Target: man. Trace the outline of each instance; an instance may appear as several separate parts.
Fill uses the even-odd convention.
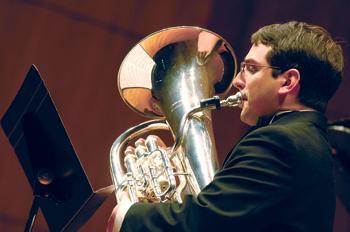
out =
[[[255,125],[255,129],[246,134],[227,157],[222,167],[216,174],[213,181],[203,189],[197,197],[187,196],[182,204],[174,203],[131,204],[126,197],[115,208],[109,223],[109,230],[134,231],[211,231],[223,228],[228,228],[233,231],[282,231],[286,232],[303,231],[332,231],[335,206],[335,196],[330,148],[326,136],[327,121],[324,115],[327,103],[340,84],[343,67],[343,59],[341,47],[335,43],[323,28],[299,22],[288,22],[290,23],[270,25],[262,28],[252,35],[252,46],[241,65],[241,69],[234,81],[234,85],[247,97],[242,106],[241,120],[250,125]]]

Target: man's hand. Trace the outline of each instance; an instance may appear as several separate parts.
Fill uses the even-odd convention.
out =
[[[107,232],[116,232],[120,231],[124,218],[128,210],[131,206],[133,204],[130,199],[127,193],[123,191],[118,197],[119,201],[117,205],[114,208],[110,217],[108,221],[107,228]]]
[[[117,194],[117,199],[118,203],[114,208],[110,217],[108,221],[107,228],[107,232],[116,232],[120,231],[123,221],[128,210],[133,204],[133,203],[130,199],[127,188],[123,191],[118,191]],[[135,151],[138,147],[140,148],[144,147],[144,150],[146,145],[146,140],[142,138],[140,138],[135,142],[136,148],[129,146],[125,149],[130,151],[129,152],[133,153],[137,152]],[[157,136],[153,135],[150,135],[146,138],[154,140],[156,145],[165,149],[166,147],[165,143]]]

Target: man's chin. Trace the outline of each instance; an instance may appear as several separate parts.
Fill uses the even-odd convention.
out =
[[[257,121],[257,118],[255,117],[253,117],[246,113],[248,112],[244,111],[244,108],[243,108],[240,115],[240,120],[244,123],[250,126],[252,126],[256,125]]]

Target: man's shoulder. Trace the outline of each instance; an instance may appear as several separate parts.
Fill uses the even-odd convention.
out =
[[[246,135],[249,137],[259,136],[276,137],[274,136],[283,137],[294,137],[301,138],[305,136],[319,136],[320,134],[325,135],[326,129],[326,121],[325,117],[321,114],[317,112],[292,112],[288,114],[274,120],[272,120],[270,124],[257,128],[251,131]]]
[[[270,139],[275,138],[279,140],[285,138],[291,139],[291,137],[302,137],[306,133],[310,135],[318,132],[318,131],[312,123],[293,121],[285,123],[277,123],[268,125],[263,127],[257,128],[249,132],[242,140],[246,139],[261,138],[267,138],[265,139],[272,138]]]
[[[313,154],[323,154],[329,151],[329,144],[327,138],[326,132],[313,121],[303,120],[286,120],[273,123],[253,130],[243,137],[232,151],[231,155],[235,154],[248,154],[255,150],[254,154],[277,155],[282,158],[289,156],[296,158],[303,155],[303,159],[312,158]]]

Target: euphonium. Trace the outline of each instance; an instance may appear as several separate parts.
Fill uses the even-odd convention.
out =
[[[118,83],[119,91],[124,101],[134,110],[145,116],[157,119],[140,124],[126,131],[116,139],[112,146],[110,156],[112,178],[116,189],[117,200],[121,191],[127,190],[132,201],[161,202],[172,200],[180,202],[182,194],[188,193],[196,195],[211,181],[218,166],[215,144],[211,122],[211,114],[210,109],[222,106],[235,106],[241,103],[242,95],[238,93],[223,100],[218,97],[226,95],[230,88],[237,69],[236,57],[230,45],[222,38],[213,32],[197,27],[173,27],[154,33],[139,42],[128,54],[122,63],[118,75]],[[125,149],[126,144],[147,132],[154,130],[170,130],[175,141],[173,148],[167,149],[158,146],[156,139],[151,136],[146,140],[145,144],[137,144],[135,151],[131,149]]]

